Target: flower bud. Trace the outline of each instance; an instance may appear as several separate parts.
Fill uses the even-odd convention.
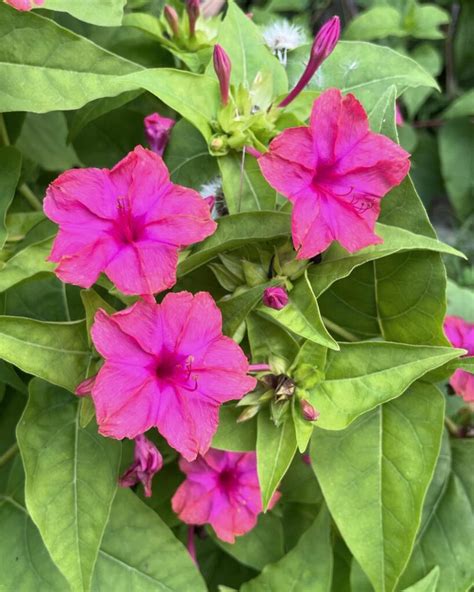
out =
[[[135,438],[135,444],[134,461],[127,471],[120,477],[119,481],[120,487],[130,487],[136,485],[139,481],[143,484],[146,498],[152,495],[151,484],[153,477],[163,467],[163,460],[161,455],[155,445],[142,434]]]
[[[301,413],[304,419],[311,422],[315,421],[319,418],[320,414],[307,400],[303,399],[300,402]]]
[[[288,303],[289,298],[286,291],[283,287],[277,286],[269,287],[265,289],[262,300],[264,305],[268,307],[276,310],[280,310],[284,308]]]
[[[149,115],[144,119],[145,133],[147,140],[151,150],[160,156],[162,156],[168,142],[172,127],[175,125],[175,120],[162,116],[157,113],[154,113]]]
[[[164,14],[165,18],[169,25],[173,35],[175,37],[179,36],[179,19],[178,15],[176,11],[173,7],[169,5],[165,5],[164,10]]]
[[[230,86],[231,62],[229,57],[221,45],[217,44],[214,46],[213,57],[213,65],[219,82],[220,88],[221,100],[224,105],[228,104]]]
[[[340,20],[337,15],[324,24],[318,33],[313,44],[310,54],[310,59],[300,79],[292,90],[279,105],[279,107],[285,107],[294,100],[307,85],[317,70],[326,58],[331,54],[340,38]]]
[[[239,416],[236,421],[238,423],[242,423],[251,419],[258,414],[258,413],[260,409],[260,405],[254,405],[252,406],[248,406]]]
[[[191,38],[195,36],[196,22],[200,14],[200,0],[186,0],[186,10],[188,15],[190,36]]]

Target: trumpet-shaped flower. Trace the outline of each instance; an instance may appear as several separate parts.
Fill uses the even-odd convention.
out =
[[[59,263],[55,273],[62,281],[89,288],[102,272],[125,294],[152,294],[169,288],[175,284],[179,249],[202,240],[214,232],[216,225],[211,218],[208,206],[196,191],[171,183],[167,168],[159,156],[139,146],[111,170],[90,168],[69,170],[61,175],[49,186],[44,203],[44,212],[60,227],[49,260]]]
[[[409,154],[388,138],[370,131],[365,110],[353,95],[342,96],[339,90],[331,88],[314,101],[309,127],[287,128],[271,142],[268,152],[258,158],[259,165],[269,184],[289,199],[294,205],[292,215],[292,227],[293,243],[298,252],[298,259],[308,259],[322,252],[335,240],[351,253],[369,245],[383,242],[374,232],[375,223],[379,215],[381,198],[391,189],[402,181],[409,169]]]
[[[474,356],[474,323],[470,323],[459,317],[453,316],[449,316],[445,318],[444,326],[445,332],[449,340],[454,347],[465,349],[467,350],[467,356]],[[467,402],[474,402],[474,374],[458,368],[451,377],[450,383],[455,392],[463,398]]]
[[[256,380],[248,375],[248,361],[239,346],[230,338],[222,335],[222,320],[220,312],[211,296],[204,292],[193,295],[187,292],[168,293],[160,304],[141,300],[128,309],[109,316],[102,309],[97,312],[91,332],[95,347],[105,360],[94,382],[89,381],[100,433],[117,439],[134,438],[156,425],[163,437],[189,461],[206,452],[217,428],[219,407],[223,402],[240,398],[255,387]]]
[[[217,535],[220,539],[229,543],[234,543],[235,537],[247,533],[256,525],[258,515],[262,512],[261,493],[257,475],[256,456],[254,452],[243,453],[229,452],[212,449],[192,463],[180,459],[180,468],[186,475],[186,479],[179,487],[172,499],[172,507],[182,521],[188,524],[211,524]],[[277,491],[272,498],[270,508],[278,501],[280,495]]]

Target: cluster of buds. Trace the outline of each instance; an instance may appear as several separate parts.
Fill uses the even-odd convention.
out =
[[[213,10],[210,6],[211,11],[203,10],[199,0],[186,0],[184,10],[180,16],[177,11],[173,6],[166,4],[163,10],[162,16],[160,20],[163,33],[162,44],[173,51],[194,53],[199,49],[212,46],[218,30],[219,17],[213,18]],[[201,21],[203,26],[199,26]]]

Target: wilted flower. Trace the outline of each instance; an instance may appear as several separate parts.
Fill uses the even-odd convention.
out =
[[[262,300],[264,305],[270,308],[277,310],[281,310],[287,305],[289,300],[287,291],[283,287],[277,286],[269,287],[265,289]]]
[[[459,317],[453,316],[447,316],[444,322],[444,329],[447,337],[454,347],[468,350],[466,356],[474,356],[474,323],[470,323]],[[463,398],[467,402],[474,402],[474,374],[458,368],[451,377],[450,383],[455,392]]]
[[[374,233],[375,223],[379,215],[381,198],[404,179],[410,166],[408,153],[388,138],[370,131],[366,111],[352,94],[343,97],[338,89],[330,89],[322,94],[313,104],[309,127],[290,128],[285,130],[271,142],[268,152],[257,159],[263,174],[270,185],[289,199],[294,205],[292,216],[292,236],[298,259],[308,259],[322,252],[335,240],[351,253],[370,245],[381,243],[381,239]]]
[[[262,32],[266,44],[269,48],[277,57],[282,64],[286,66],[287,60],[287,52],[295,49],[305,43],[306,38],[301,27],[295,25],[286,20],[279,20],[265,27]]]
[[[221,45],[215,44],[213,52],[213,66],[219,82],[220,88],[221,100],[224,106],[228,103],[230,86],[231,64],[229,57]]]
[[[5,0],[5,2],[14,8],[21,11],[29,11],[36,6],[38,7],[44,5],[44,0]]]
[[[261,495],[256,466],[256,456],[254,452],[242,453],[230,452],[211,449],[204,457],[200,457],[193,463],[180,460],[180,468],[186,475],[186,480],[179,487],[172,499],[172,507],[182,521],[188,524],[210,524],[220,539],[229,543],[235,543],[235,537],[247,533],[256,525],[258,516],[262,511]],[[281,496],[277,491],[273,496],[269,507],[272,508]]]
[[[164,152],[168,142],[172,128],[176,123],[174,119],[169,118],[162,116],[158,113],[149,114],[144,120],[145,133],[150,149],[161,157]]]
[[[163,467],[163,458],[159,451],[153,443],[142,434],[135,437],[135,442],[134,461],[127,471],[120,477],[119,481],[120,487],[131,487],[140,482],[143,484],[145,495],[147,497],[151,497],[152,493],[151,483],[154,476]]]
[[[92,393],[100,434],[118,439],[133,438],[156,426],[163,437],[189,461],[206,452],[217,428],[219,407],[224,402],[241,397],[255,387],[257,380],[247,375],[248,361],[239,346],[230,338],[222,335],[222,316],[210,294],[203,292],[193,295],[187,292],[168,293],[160,304],[141,300],[128,309],[109,316],[102,309],[97,312],[91,332],[93,342],[97,350],[105,359],[92,387]]]
[[[210,216],[209,208],[196,191],[171,183],[166,165],[158,155],[139,146],[112,169],[73,169],[62,174],[49,186],[44,203],[45,214],[60,226],[50,257],[51,261],[59,263],[55,273],[62,281],[89,288],[96,280],[103,271],[121,292],[128,294],[150,294],[169,288],[175,284],[179,249],[202,240],[214,232],[216,225]]]
[[[307,85],[317,70],[326,58],[331,54],[339,40],[340,34],[340,22],[339,17],[335,16],[324,24],[318,33],[313,44],[310,54],[310,58],[306,67],[300,79],[290,93],[281,102],[278,106],[284,107],[293,101]]]
[[[223,194],[222,179],[219,177],[215,177],[200,187],[199,192],[205,200],[209,207],[210,208],[213,219],[215,219],[222,215],[228,213],[226,207]]]

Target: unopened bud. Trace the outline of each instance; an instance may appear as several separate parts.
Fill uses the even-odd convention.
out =
[[[308,421],[312,422],[317,420],[319,418],[320,414],[307,400],[303,399],[300,402],[300,406],[303,418]]]
[[[267,307],[277,310],[281,310],[287,305],[289,300],[287,291],[283,287],[277,286],[266,288],[263,294],[262,303]]]
[[[119,479],[119,483],[121,487],[131,487],[135,485],[139,482],[143,484],[146,497],[150,497],[152,493],[151,483],[154,476],[163,467],[163,460],[162,456],[154,444],[143,435],[138,435],[135,439],[135,444],[134,461],[132,464]]]
[[[188,16],[189,21],[189,25],[190,37],[195,37],[196,22],[200,14],[200,0],[186,0],[186,9]]]
[[[310,58],[306,67],[300,79],[293,89],[283,101],[282,100],[278,107],[285,107],[294,100],[307,85],[317,70],[326,58],[331,54],[340,38],[340,20],[338,16],[335,16],[324,24],[318,33],[313,44],[310,54]]]
[[[145,133],[147,140],[151,150],[160,156],[162,156],[168,142],[172,127],[175,125],[175,120],[170,118],[164,117],[156,113],[152,113],[144,119]]]
[[[179,19],[178,15],[176,11],[173,7],[169,5],[165,5],[164,10],[164,14],[165,18],[169,25],[172,32],[173,36],[177,37],[179,34]]]
[[[220,88],[221,101],[225,106],[228,102],[230,85],[231,65],[230,58],[221,45],[217,44],[214,46],[213,57],[213,65],[219,82]]]

